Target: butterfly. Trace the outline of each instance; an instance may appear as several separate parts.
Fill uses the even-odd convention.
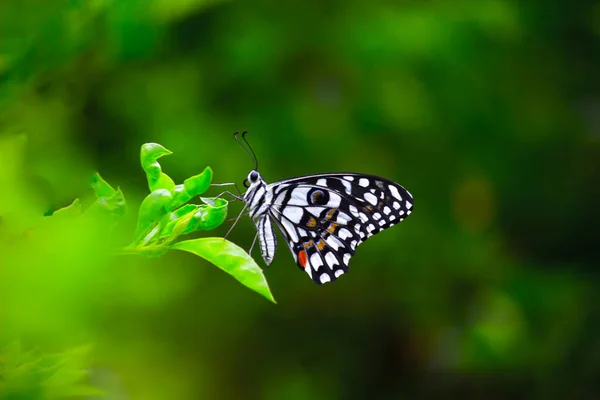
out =
[[[251,218],[256,225],[261,254],[267,266],[273,261],[277,248],[274,224],[279,228],[299,268],[307,273],[315,283],[322,284],[335,281],[343,274],[348,272],[350,260],[359,245],[370,237],[404,220],[413,211],[413,196],[400,185],[387,179],[372,175],[353,173],[334,173],[303,176],[268,184],[260,175],[255,155],[245,138],[245,132],[241,135],[254,157],[255,167],[248,175],[243,184],[247,189],[242,198]]]

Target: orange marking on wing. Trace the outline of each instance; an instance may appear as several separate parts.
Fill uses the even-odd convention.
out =
[[[326,246],[326,242],[322,239],[320,239],[316,244],[316,245],[319,250],[324,250],[322,249]]]
[[[331,223],[327,229],[327,233],[328,232],[332,234],[334,233],[336,228],[339,225],[335,223]]]
[[[317,224],[316,218],[310,217],[309,221],[307,222],[306,226],[312,228],[316,226]]]
[[[333,214],[334,214],[336,210],[335,209],[331,209],[326,215],[326,219],[329,220],[333,218]]]
[[[305,250],[301,250],[298,254],[298,259],[301,267],[305,268],[307,263],[307,254]]]
[[[314,244],[313,240],[309,240],[308,242],[304,243],[303,244],[304,248],[307,249],[313,246]]]

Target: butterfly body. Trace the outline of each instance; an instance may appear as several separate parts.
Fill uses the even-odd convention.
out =
[[[253,169],[248,176],[248,188],[243,199],[257,228],[261,254],[267,266],[272,262],[277,246],[274,224],[280,229],[294,257],[296,264],[309,275],[314,282],[321,284],[334,281],[348,270],[348,264],[358,245],[371,236],[403,220],[413,211],[413,196],[401,186],[387,179],[370,175],[350,173],[336,173],[305,176],[267,184],[257,171]]]

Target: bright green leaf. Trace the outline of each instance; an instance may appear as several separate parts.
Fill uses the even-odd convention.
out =
[[[228,202],[223,199],[208,199],[202,198],[203,202],[212,203],[214,206],[206,205],[197,206],[199,205],[187,204],[171,214],[170,221],[160,233],[160,237],[163,238],[171,235],[174,227],[180,217],[195,209],[195,211],[185,229],[181,234],[188,234],[200,230],[212,230],[221,225],[224,221],[227,215],[227,210]]]
[[[172,152],[161,145],[156,143],[146,143],[142,145],[141,150],[140,159],[143,170],[147,168],[152,164],[161,157],[172,154]]]
[[[235,278],[244,285],[262,295],[269,300],[275,303],[267,282],[262,270],[248,254],[240,247],[222,238],[202,238],[174,243],[171,248],[189,252],[203,258],[212,263]]]
[[[91,187],[94,191],[97,198],[105,197],[109,197],[113,196],[116,192],[114,188],[109,184],[97,173],[92,177]]]
[[[160,237],[163,238],[171,235],[175,226],[179,221],[180,218],[188,214],[188,213],[192,213],[192,217],[195,212],[197,211],[199,206],[192,204],[187,204],[172,212],[169,217],[169,221],[167,225],[162,229],[160,233]]]
[[[150,191],[154,191],[160,189],[165,189],[172,193],[175,188],[175,184],[171,178],[163,172],[160,165],[157,160],[161,157],[172,154],[171,151],[156,143],[147,143],[141,146],[140,160],[142,167],[146,174]]]
[[[52,217],[69,218],[75,217],[80,215],[82,210],[81,208],[81,204],[79,200],[80,199],[76,199],[68,206],[60,209],[56,211],[52,214]]]
[[[175,225],[173,226],[172,231],[166,242],[167,244],[172,242],[185,231],[197,210],[193,210],[187,214],[176,221]]]
[[[127,209],[126,201],[122,192],[119,188],[111,196],[98,198],[86,212],[87,213],[91,213],[99,211],[108,213],[113,215],[122,216],[126,213]]]
[[[172,193],[165,189],[158,189],[149,194],[142,202],[140,206],[136,231],[135,235],[136,241],[146,234],[150,227],[157,223],[158,221],[170,211],[169,208],[172,198]]]
[[[186,192],[184,184],[179,184],[174,187],[173,194],[174,194],[173,199],[172,207],[175,208],[180,206],[185,203],[191,199],[191,196]]]
[[[174,190],[174,194],[173,207],[177,207],[189,201],[190,199],[203,193],[209,188],[212,181],[212,171],[210,167],[206,167],[202,173],[189,178],[184,181],[183,185],[177,185]]]
[[[198,223],[189,226],[195,228],[192,230],[212,230],[221,225],[226,219],[228,208],[227,209],[228,203],[225,199],[213,199],[201,198],[202,201],[208,204],[208,207],[202,207],[203,215],[199,215],[197,219]]]

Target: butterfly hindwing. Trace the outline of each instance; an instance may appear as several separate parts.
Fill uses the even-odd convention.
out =
[[[336,280],[340,275],[347,272],[349,260],[354,254],[357,246],[371,236],[401,221],[412,212],[413,198],[403,187],[391,181],[376,176],[346,173],[305,176],[270,184],[273,198],[269,213],[280,227],[298,266],[307,272],[314,281],[320,284]]]

